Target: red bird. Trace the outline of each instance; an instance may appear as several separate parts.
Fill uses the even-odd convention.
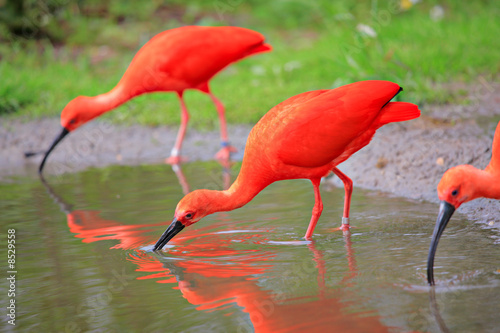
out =
[[[321,90],[306,92],[290,98],[279,104],[264,115],[251,131],[247,143],[240,173],[230,188],[225,191],[197,190],[188,194],[178,203],[173,221],[155,245],[154,250],[160,249],[172,238],[185,227],[195,223],[205,216],[220,211],[228,211],[241,207],[247,203],[262,190],[273,182],[288,179],[310,179],[314,187],[315,201],[311,219],[305,237],[310,239],[323,207],[319,189],[320,179],[332,171],[343,181],[345,189],[345,200],[343,218],[343,228],[349,228],[349,212],[353,181],[340,171],[336,166],[369,143],[378,128],[389,123],[409,120],[419,117],[420,111],[416,105],[403,102],[389,102],[402,90],[398,84],[386,81],[364,81],[351,84],[331,90]]]
[[[154,37],[141,48],[135,56],[120,81],[111,91],[94,97],[80,96],[69,102],[63,110],[61,116],[62,131],[45,154],[39,168],[41,174],[47,157],[57,144],[69,133],[87,122],[141,94],[161,91],[177,93],[182,110],[181,119],[181,126],[178,133],[175,145],[167,162],[173,164],[180,163],[180,152],[189,117],[187,109],[183,99],[183,92],[187,89],[196,89],[209,95],[213,101],[217,109],[220,121],[222,146],[216,157],[222,159],[228,159],[230,152],[235,150],[229,145],[223,104],[211,93],[208,82],[217,73],[230,64],[251,55],[272,50],[271,46],[264,43],[264,36],[257,32],[248,29],[237,27],[216,27],[186,26],[162,32]],[[39,153],[28,152],[24,154],[28,157]]]
[[[482,197],[500,200],[500,122],[498,123],[494,137],[492,148],[492,157],[490,162],[484,170],[477,169],[471,165],[461,165],[451,168],[445,172],[437,188],[438,196],[441,201],[439,212],[434,231],[432,237],[428,257],[427,276],[429,285],[434,285],[433,267],[435,254],[439,240],[444,230],[455,210],[463,203]]]

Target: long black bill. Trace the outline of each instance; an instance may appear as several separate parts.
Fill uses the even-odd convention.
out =
[[[177,234],[182,230],[183,230],[185,226],[179,221],[175,218],[174,217],[173,221],[154,246],[153,251],[156,251],[161,249]]]
[[[47,158],[51,152],[56,146],[69,132],[66,128],[63,127],[61,132],[58,137],[56,137],[50,148],[47,151],[39,167],[39,174],[41,174],[45,163]]]
[[[428,255],[427,276],[428,282],[430,286],[434,285],[434,274],[433,270],[435,254],[436,252],[439,240],[443,232],[455,210],[455,207],[446,201],[441,201],[439,212],[436,223],[432,237]]]

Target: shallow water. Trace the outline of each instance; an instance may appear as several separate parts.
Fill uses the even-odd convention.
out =
[[[498,332],[500,328],[500,247],[497,232],[466,221],[458,214],[453,217],[440,242],[435,263],[436,293],[430,293],[425,276],[427,252],[438,209],[437,205],[391,197],[386,194],[355,189],[351,209],[351,222],[355,227],[349,236],[335,230],[339,226],[343,203],[343,189],[322,187],[324,210],[312,241],[303,241],[314,201],[311,183],[303,180],[287,181],[272,184],[246,206],[236,211],[211,215],[180,233],[159,253],[151,253],[152,246],[170,223],[175,206],[185,192],[198,188],[222,189],[230,178],[216,162],[185,164],[178,176],[166,165],[129,167],[116,166],[57,177],[48,177],[49,189],[37,178],[14,178],[0,184],[0,206],[3,235],[10,228],[16,229],[16,330],[26,332],[317,332],[333,331],[344,332]],[[2,257],[6,258],[6,237],[2,237]],[[15,330],[3,317],[4,330]],[[7,294],[8,287],[3,278],[1,294]],[[238,165],[230,173],[237,174]]]

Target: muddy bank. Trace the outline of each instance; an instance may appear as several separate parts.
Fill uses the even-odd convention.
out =
[[[500,98],[495,92],[499,90],[500,84],[484,82],[473,86],[456,85],[455,89],[467,89],[469,105],[425,106],[421,109],[425,115],[416,120],[402,123],[390,124],[378,130],[372,142],[338,167],[353,179],[355,186],[382,191],[409,198],[434,202],[438,202],[436,188],[442,175],[448,168],[462,164],[471,164],[479,168],[485,168],[491,159],[491,146],[495,129],[500,119]],[[469,219],[495,228],[500,229],[500,201],[487,199],[479,199],[464,204],[456,211],[466,215]],[[341,187],[340,180],[333,177],[330,181]]]
[[[51,154],[44,169],[44,174],[59,174],[67,172],[75,172],[91,166],[100,167],[112,164],[120,164],[129,165],[161,163],[170,155],[170,151],[174,144],[178,128],[165,126],[157,127],[115,125],[100,121],[93,121],[65,137]],[[23,156],[25,151],[42,151],[47,149],[61,130],[59,119],[43,119],[25,122],[18,120],[7,121],[0,125],[0,179],[13,175],[24,175],[35,174],[43,156],[39,155],[28,159]],[[201,132],[188,129],[183,146],[182,155],[187,157],[188,161],[211,160],[220,148],[220,138],[219,131]],[[230,126],[228,130],[232,145],[238,149],[238,153],[234,154],[234,160],[242,160],[245,143],[251,126]]]
[[[387,125],[379,130],[370,144],[341,165],[340,169],[353,179],[355,186],[389,193],[418,200],[437,202],[436,186],[445,170],[455,165],[468,163],[483,169],[491,158],[491,145],[495,127],[500,119],[500,103],[493,93],[479,103],[467,106],[437,107],[425,110],[427,115],[413,121]],[[177,131],[177,127],[164,127],[122,126],[96,121],[88,124],[65,138],[51,155],[45,169],[46,174],[57,174],[81,170],[90,166],[100,167],[112,164],[137,164],[160,163],[168,156],[174,143]],[[23,153],[27,151],[46,150],[60,130],[58,118],[24,122],[16,120],[4,121],[0,126],[0,181],[15,175],[35,175],[42,156],[25,160]],[[219,148],[219,131],[203,132],[188,130],[182,153],[192,161],[212,159]],[[481,199],[463,205],[458,211],[467,215],[470,219],[500,228],[500,201]],[[232,157],[236,160],[241,160],[246,139],[252,126],[229,126],[230,142],[240,151]],[[332,177],[325,182],[341,187],[340,180]]]
[[[434,119],[420,119],[406,124],[392,124],[379,130],[370,145],[357,153],[350,159],[338,167],[353,179],[355,186],[387,192],[399,196],[434,202],[438,202],[436,188],[443,173],[450,167],[461,164],[470,164],[483,169],[491,158],[491,147],[494,131],[494,126],[480,126],[474,121],[468,120],[445,124],[436,124]],[[466,214],[470,220],[485,223],[500,228],[500,202],[495,200],[481,199],[464,204],[457,211]],[[341,186],[340,179],[331,179],[335,185]],[[438,208],[436,205],[436,217]]]

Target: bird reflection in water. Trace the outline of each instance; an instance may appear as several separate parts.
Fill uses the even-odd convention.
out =
[[[62,212],[66,214],[68,227],[73,234],[78,238],[82,238],[82,242],[88,243],[105,240],[117,240],[119,243],[110,248],[117,249],[130,249],[139,247],[150,240],[150,237],[146,236],[147,233],[156,230],[149,227],[159,226],[163,225],[163,222],[153,224],[125,225],[113,220],[107,220],[101,217],[99,211],[89,210],[73,210],[71,205],[64,201],[54,190],[44,178],[40,177],[44,186],[49,194],[60,207]]]
[[[220,160],[216,161],[222,166],[222,185],[224,190],[226,190],[230,187],[231,181],[231,171],[230,173],[231,166],[235,163],[231,160]],[[191,192],[189,184],[187,179],[184,174],[182,170],[182,166],[179,164],[172,164],[172,168],[181,186],[184,196]]]
[[[429,292],[429,300],[431,312],[437,323],[441,333],[449,333],[450,331],[447,326],[440,313],[440,311],[436,300],[435,289],[430,287]]]
[[[156,259],[147,253],[138,251],[134,254],[130,254],[131,260],[140,267],[139,271],[153,273],[139,279],[158,279],[158,283],[177,283],[179,289],[186,300],[196,306],[197,311],[221,311],[236,306],[248,315],[248,320],[240,320],[241,330],[245,332],[292,332],[305,330],[309,332],[326,332],[334,328],[340,332],[390,332],[389,328],[382,324],[379,317],[372,313],[363,313],[362,317],[349,310],[350,302],[345,299],[351,298],[350,292],[337,287],[347,287],[354,284],[353,277],[357,276],[357,266],[351,246],[350,235],[345,236],[349,268],[335,289],[327,288],[328,275],[322,251],[318,249],[314,241],[307,241],[307,247],[313,256],[305,260],[313,260],[315,265],[314,271],[301,272],[298,276],[294,276],[295,270],[279,267],[279,263],[271,263],[277,255],[275,251],[260,249],[257,253],[248,253],[242,254],[233,249],[228,251],[227,242],[220,234],[205,234],[200,238],[196,233],[196,242],[191,242],[182,236],[175,240],[175,258],[172,249],[165,255],[159,253]],[[275,288],[263,287],[257,274],[277,279]],[[309,288],[310,280],[316,278],[318,291],[301,296],[300,288]],[[249,234],[257,244],[262,244],[265,249],[265,234],[257,230],[258,234]],[[200,257],[203,253],[216,253],[214,256]],[[223,258],[220,258],[221,248],[224,248]],[[159,272],[165,270],[164,276]]]
[[[336,330],[343,332],[389,332],[390,328],[381,323],[380,317],[375,312],[364,312],[360,314],[350,310],[351,302],[347,301],[355,296],[345,288],[354,285],[358,271],[349,231],[344,234],[347,263],[347,269],[342,278],[328,276],[323,251],[319,250],[314,241],[299,241],[298,245],[305,244],[312,255],[304,260],[315,262],[312,268],[302,272],[297,276],[291,265],[283,265],[283,261],[277,260],[278,250],[267,237],[269,230],[229,225],[224,215],[216,215],[218,221],[196,230],[187,230],[182,236],[175,239],[168,251],[154,254],[141,248],[155,240],[146,234],[165,223],[129,225],[123,225],[116,221],[103,219],[98,211],[74,210],[60,198],[42,177],[42,182],[67,216],[68,226],[73,233],[85,243],[107,240],[120,241],[112,249],[129,250],[127,259],[139,267],[135,271],[147,273],[135,279],[140,280],[154,280],[158,283],[177,284],[173,289],[178,289],[186,300],[200,311],[210,312],[227,310],[231,316],[238,310],[246,314],[238,319],[241,331],[270,332],[306,330],[310,332]],[[182,187],[189,186],[186,180],[180,168],[178,176]],[[341,280],[332,288],[327,286],[327,282],[337,278]],[[310,281],[315,279],[317,287],[312,287],[317,292],[309,292]],[[264,286],[260,279],[275,280]],[[183,186],[181,178],[186,181]]]
[[[62,212],[66,214],[68,226],[71,232],[78,238],[82,238],[82,242],[87,243],[104,240],[117,240],[119,243],[110,248],[115,249],[124,249],[122,250],[134,249],[150,242],[150,237],[146,234],[157,229],[149,227],[163,226],[166,222],[161,222],[150,224],[126,225],[113,220],[108,220],[101,217],[99,211],[91,210],[73,210],[72,206],[65,201],[61,196],[57,194],[45,178],[41,174],[40,178],[42,183],[53,200],[59,205]],[[230,181],[230,166],[232,162],[228,161],[218,161],[223,168],[222,175],[222,181],[225,187],[229,187]],[[189,190],[189,185],[180,165],[172,167],[184,192]]]

